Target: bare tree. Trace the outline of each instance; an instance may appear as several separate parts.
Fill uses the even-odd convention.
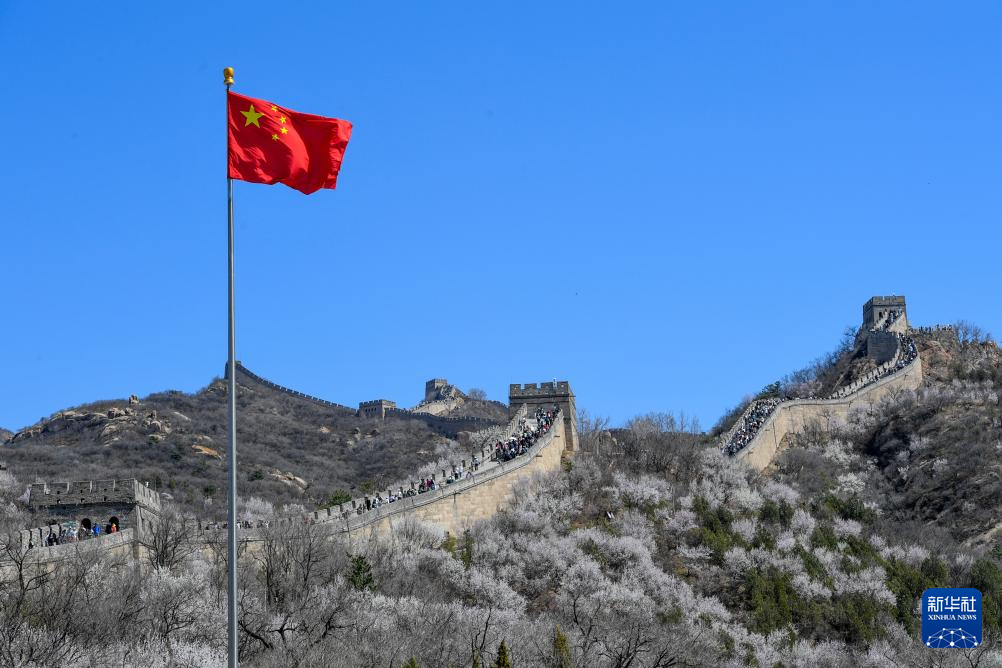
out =
[[[139,544],[145,549],[146,559],[152,567],[174,571],[190,556],[194,549],[192,532],[197,529],[197,525],[193,519],[179,513],[177,509],[171,506],[165,506],[157,520],[152,523],[152,528],[140,532]]]

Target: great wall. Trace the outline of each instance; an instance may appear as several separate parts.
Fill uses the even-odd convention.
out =
[[[564,457],[577,451],[576,429],[570,416],[576,415],[575,399],[568,382],[510,385],[510,420],[503,429],[493,425],[478,433],[483,442],[471,452],[471,459],[479,453],[479,464],[472,471],[464,459],[450,471],[441,470],[441,477],[431,474],[435,487],[416,494],[417,482],[413,480],[395,487],[401,493],[395,501],[376,504],[367,496],[324,509],[292,516],[277,516],[266,522],[268,528],[304,523],[319,526],[322,532],[352,536],[389,532],[409,517],[437,526],[444,534],[457,533],[477,521],[491,516],[509,502],[518,487],[535,477],[558,470]],[[80,547],[138,558],[155,527],[161,508],[159,496],[140,482],[133,479],[66,483],[36,483],[30,487],[29,504],[37,513],[50,515],[51,521],[21,532],[21,544],[31,546],[32,559],[42,562],[57,561],[71,555]],[[536,408],[557,408],[554,425],[540,435],[526,452],[508,461],[492,460],[488,437],[501,441],[537,427],[532,416]],[[92,516],[115,522],[117,531],[80,541],[57,545],[45,545],[49,534],[58,533],[64,518],[72,518],[75,524],[90,526]],[[225,527],[206,525],[194,517],[191,526],[198,527],[198,539],[205,544],[222,541]],[[240,529],[240,542],[253,548],[267,529],[257,526]],[[456,470],[465,471],[466,475],[453,475]],[[387,490],[387,497],[394,494],[393,488]]]
[[[468,435],[472,459],[454,464],[451,471],[443,469],[434,488],[415,494],[417,484],[413,479],[386,489],[387,498],[396,497],[394,501],[375,504],[368,496],[305,514],[275,518],[267,523],[268,527],[302,523],[319,524],[326,533],[353,535],[387,532],[411,517],[453,534],[494,514],[510,500],[518,487],[531,478],[559,470],[563,459],[578,451],[575,397],[567,381],[524,385],[512,384],[509,389],[509,422],[503,426],[484,419],[450,418],[394,409],[399,413],[440,424],[478,425],[482,428]],[[864,307],[864,321],[852,355],[866,351],[876,367],[848,384],[838,386],[828,397],[754,400],[720,440],[722,452],[761,472],[771,464],[788,436],[812,427],[828,429],[845,422],[852,411],[863,409],[896,392],[918,389],[923,379],[922,361],[912,340],[903,297],[873,297]],[[152,531],[161,509],[159,495],[135,480],[32,484],[28,503],[38,512],[80,518],[88,514],[110,516],[119,521],[119,532],[85,541],[96,549],[139,556],[145,533]],[[532,425],[531,416],[537,408],[558,407],[557,420],[523,454],[509,461],[491,461],[489,444],[507,439]],[[34,559],[47,562],[64,558],[82,543],[44,546],[47,534],[59,525],[51,523],[21,532],[21,541],[34,544]],[[238,365],[237,371],[247,379],[348,414],[362,414],[359,410],[291,390],[266,380]],[[195,522],[204,543],[222,539],[218,528]],[[261,540],[261,527],[241,529],[241,540],[249,545]]]
[[[453,431],[479,429],[495,424],[492,420],[475,416],[450,417],[396,407],[394,402],[380,399],[360,402],[357,409],[300,392],[275,383],[252,372],[238,361],[236,365],[238,379],[243,378],[298,399],[306,400],[345,415],[358,415],[366,417],[377,417],[383,420],[387,416],[419,420],[440,431]],[[224,367],[224,378],[229,369]]]
[[[921,386],[923,376],[921,360],[914,342],[907,334],[909,327],[904,297],[873,297],[864,307],[864,322],[853,353],[853,357],[866,347],[868,355],[881,363],[875,368],[847,385],[839,387],[826,398],[768,399],[752,401],[732,427],[720,439],[721,451],[759,471],[763,470],[771,464],[788,436],[812,428],[831,429],[845,422],[852,411],[867,408],[889,395],[905,390],[914,390]]]

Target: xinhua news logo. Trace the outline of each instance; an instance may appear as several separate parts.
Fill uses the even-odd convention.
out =
[[[931,648],[946,648],[971,649],[979,646],[982,641],[982,595],[976,588],[929,588],[922,595],[922,636],[924,644]]]

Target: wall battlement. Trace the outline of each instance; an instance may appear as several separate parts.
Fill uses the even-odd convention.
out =
[[[510,384],[509,389],[509,394],[510,398],[566,395],[573,395],[568,381],[553,381],[551,382],[516,384]]]
[[[156,492],[135,479],[87,481],[44,483],[35,483],[30,486],[29,499],[29,506],[35,509],[51,509],[57,507],[110,504],[135,504],[156,512],[160,511],[160,499]]]
[[[528,406],[530,413],[539,407],[544,409],[556,405],[560,407],[563,417],[565,438],[565,448],[569,451],[576,451],[578,443],[576,425],[576,409],[575,396],[568,381],[554,381],[549,382],[518,384],[509,384],[509,415],[513,416],[524,404]]]
[[[325,407],[344,413],[349,413],[356,414],[357,410],[347,406],[302,393],[277,384],[253,373],[237,361],[236,366],[237,373],[245,376],[261,384],[294,397],[311,401]],[[224,379],[228,371],[228,364],[224,368]]]
[[[474,430],[497,424],[494,420],[471,416],[449,417],[432,415],[428,413],[416,412],[397,407],[394,401],[382,400],[361,401],[357,409],[299,392],[272,382],[251,372],[239,362],[236,363],[237,372],[246,378],[296,398],[304,399],[344,414],[348,414],[364,417],[384,419],[388,416],[400,417],[421,420],[432,428],[452,434],[462,430]],[[447,384],[443,379],[434,379],[431,383],[441,382]]]

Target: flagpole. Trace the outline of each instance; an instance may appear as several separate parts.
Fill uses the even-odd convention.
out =
[[[227,168],[228,230],[228,365],[229,435],[228,463],[229,473],[228,496],[228,543],[227,604],[228,641],[227,654],[229,668],[238,668],[237,591],[237,482],[236,383],[235,333],[234,240],[233,182]],[[229,126],[228,93],[233,83],[234,69],[228,67],[223,70],[227,94],[227,165],[229,158]]]

